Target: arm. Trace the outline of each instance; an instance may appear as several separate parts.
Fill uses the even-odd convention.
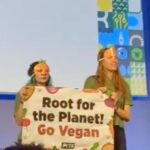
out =
[[[22,118],[24,117],[23,108],[23,104],[24,100],[28,94],[26,88],[27,87],[23,87],[18,93],[16,96],[15,103],[15,107],[14,111],[15,109],[14,114],[15,120],[17,125],[21,126],[22,124]]]
[[[124,97],[124,102],[119,100],[122,99],[122,95],[121,92],[117,91],[118,92],[113,92],[112,94],[112,98],[114,98],[116,105],[115,114],[121,119],[125,121],[130,121],[131,117],[131,106],[133,105],[132,102],[131,95],[129,89],[125,83],[127,91],[125,96]]]
[[[21,97],[19,93],[16,95],[16,97],[14,107],[14,117],[17,125],[21,126],[21,122],[23,115],[23,102],[21,101]]]
[[[115,109],[115,111],[116,115],[117,115],[122,119],[126,121],[130,121],[131,117],[131,113],[130,106],[129,105],[125,105],[124,109],[120,108]]]
[[[23,103],[20,102],[20,103],[17,110],[16,109],[15,116],[15,120],[17,125],[21,126],[22,125],[23,111]]]

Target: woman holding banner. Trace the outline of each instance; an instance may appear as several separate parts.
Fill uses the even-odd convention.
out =
[[[96,75],[92,76],[89,76],[86,80],[84,84],[84,88],[87,89],[96,89],[100,90],[108,95],[115,100],[115,104],[114,123],[114,150],[126,150],[126,140],[124,128],[124,121],[129,121],[131,116],[130,108],[132,105],[131,95],[128,87],[125,81],[121,75],[120,75],[118,67],[118,62],[115,49],[113,48],[107,48],[100,50],[97,57],[98,63],[97,72],[96,70]]]
[[[24,87],[17,93],[15,101],[14,110],[14,114],[15,120],[17,125],[22,126],[22,119],[24,116],[23,108],[23,104],[24,100],[28,98],[28,94],[29,96],[32,92],[32,88],[30,87],[37,86],[52,86],[52,81],[51,76],[49,72],[50,72],[49,66],[47,65],[45,61],[41,60],[42,61],[36,61],[32,63],[29,67],[28,72],[27,72],[30,79]],[[19,137],[19,142],[21,139],[19,135]]]

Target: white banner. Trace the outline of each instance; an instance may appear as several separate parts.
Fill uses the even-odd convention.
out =
[[[76,89],[72,88],[40,87],[27,87],[28,95],[24,101],[24,110],[25,116],[22,121],[22,141],[25,145],[33,142],[37,144],[43,144],[45,148],[61,150],[108,150],[113,150],[113,134],[112,127],[114,108],[114,101],[104,94],[99,91],[87,90]]]

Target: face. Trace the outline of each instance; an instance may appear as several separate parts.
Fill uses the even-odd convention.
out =
[[[49,69],[48,65],[43,63],[38,63],[40,64],[35,65],[34,69],[34,73],[35,79],[37,83],[37,85],[45,85],[49,78]]]
[[[107,70],[112,71],[116,71],[117,70],[118,62],[115,50],[111,48],[107,50],[105,50],[104,55],[102,62],[103,65]]]

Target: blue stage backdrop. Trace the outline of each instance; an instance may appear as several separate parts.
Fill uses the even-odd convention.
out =
[[[147,41],[144,42],[144,38],[146,40],[148,36],[143,32],[147,32],[146,26],[147,22],[145,20],[144,23],[144,27],[143,24],[143,10],[145,14],[144,2],[143,1],[139,0],[106,0],[108,1],[97,0],[98,8],[97,14],[98,18],[98,33],[99,49],[111,46],[115,46],[117,51],[117,56],[119,60],[119,69],[121,73],[125,78],[129,84],[131,89],[131,93],[132,93],[134,99],[147,99],[149,96],[149,89],[148,84],[149,80],[148,73],[148,64],[149,66],[147,50],[148,51],[146,44],[147,45]]]

